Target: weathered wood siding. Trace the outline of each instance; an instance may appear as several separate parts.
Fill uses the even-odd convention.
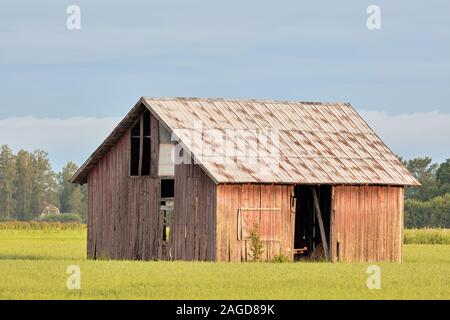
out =
[[[333,186],[332,215],[332,257],[334,261],[402,261],[403,217],[403,210],[404,198],[403,187],[383,186]]]
[[[175,191],[174,208],[170,231],[170,242],[172,259],[179,260],[194,260],[211,261],[215,260],[216,194],[216,186],[213,182],[198,165],[192,164],[181,164],[175,166]]]
[[[152,140],[151,175],[146,177],[130,177],[130,132],[125,133],[122,138],[100,161],[92,170],[88,177],[89,206],[88,211],[88,239],[87,246],[88,258],[133,259],[154,259],[159,258],[160,252],[159,247],[162,240],[162,231],[159,220],[160,196],[160,183],[157,175],[157,152],[158,138],[158,124],[156,119],[152,117]]]
[[[290,209],[290,201],[294,186],[282,185],[250,184],[226,184],[228,185],[217,185],[217,215],[216,238],[216,257],[218,261],[251,261],[250,241],[245,239],[239,240],[242,224],[238,215],[239,208],[280,208],[280,211],[243,211],[247,218],[259,221],[260,232],[265,236],[262,238],[278,238],[275,240],[267,240],[263,241],[264,246],[263,259],[270,260],[280,253],[292,258],[293,254],[293,243],[294,221],[295,216]],[[261,215],[265,216],[261,220]]]

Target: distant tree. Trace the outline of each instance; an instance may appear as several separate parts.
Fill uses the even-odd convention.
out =
[[[450,193],[450,159],[447,159],[445,162],[441,163],[439,167],[436,172],[436,181],[439,192],[442,195],[446,193]]]
[[[14,197],[16,204],[15,214],[14,218],[21,220],[28,220],[32,218],[31,208],[33,185],[33,173],[31,161],[31,154],[24,150],[20,150],[16,157],[16,176],[14,180]]]
[[[83,221],[87,221],[88,205],[88,189],[86,184],[82,186],[81,187],[82,194],[83,196],[82,209],[80,213],[81,217],[82,217]]]
[[[59,201],[58,188],[55,179],[55,173],[52,171],[49,159],[47,153],[41,150],[36,150],[31,155],[32,177],[32,188],[31,211],[33,217],[38,217],[44,208],[50,204],[55,206],[59,206]]]
[[[75,186],[75,188],[74,188],[69,196],[68,203],[69,201],[69,208],[67,212],[80,214],[78,215],[82,216],[83,206],[83,196],[82,191],[80,186]]]
[[[405,202],[405,224],[407,228],[439,227],[442,228],[450,228],[450,192],[442,196],[435,197],[427,201],[421,201],[414,199],[407,199]]]
[[[406,167],[417,180],[421,183],[421,187],[406,188],[405,195],[407,199],[412,198],[420,200],[427,200],[437,195],[436,172],[438,165],[432,163],[432,157],[426,157],[422,158],[421,157],[413,159],[407,161],[403,161]]]
[[[15,157],[11,149],[6,145],[2,145],[0,155],[0,218],[6,219],[13,218],[15,210],[14,191],[14,181],[16,174],[16,163]]]
[[[69,161],[59,174],[58,177],[59,190],[61,209],[62,212],[66,212],[77,213],[85,220],[87,215],[87,188],[85,185],[81,186],[71,183],[70,180],[74,173],[77,171],[78,167],[76,164],[71,161]]]
[[[75,200],[71,200],[72,194],[77,186],[71,183],[70,179],[77,170],[78,166],[70,160],[58,175],[59,192],[60,202],[60,206],[61,212],[72,212],[71,203]]]

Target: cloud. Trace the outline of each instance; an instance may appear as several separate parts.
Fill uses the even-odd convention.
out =
[[[119,122],[120,118],[91,118],[77,117],[64,119],[50,118],[22,117],[0,119],[0,144],[7,144],[16,152],[20,149],[30,150],[40,149],[49,153],[49,157],[55,170],[60,170],[68,160],[73,160],[80,166],[107,136]]]
[[[0,119],[0,144],[7,144],[16,152],[20,149],[32,150],[41,149],[48,152],[55,170],[60,170],[68,160],[72,160],[81,165],[116,126],[120,119],[115,117],[102,118],[84,117],[77,117],[64,119],[27,117],[18,117],[14,118]],[[431,156],[435,161],[440,162],[450,157],[450,114],[436,111],[394,115],[383,112],[361,110],[360,113],[372,128],[387,144],[393,152],[407,158],[419,156]]]
[[[437,111],[429,112],[418,112],[406,114],[390,115],[384,112],[370,111],[361,110],[360,113],[370,126],[391,149],[393,152],[406,158],[411,158],[421,156],[431,156],[435,162],[440,162],[450,157],[450,114]]]

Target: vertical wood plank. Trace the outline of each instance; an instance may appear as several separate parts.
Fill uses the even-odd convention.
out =
[[[333,259],[344,261],[401,261],[403,222],[403,188],[391,186],[335,186],[333,198],[334,215],[333,222],[333,237],[335,237],[334,245],[339,241],[339,252],[333,248]]]

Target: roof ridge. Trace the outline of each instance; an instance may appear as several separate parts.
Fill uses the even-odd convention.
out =
[[[231,98],[211,97],[207,98],[205,97],[157,97],[143,96],[144,100],[155,101],[212,101],[235,102],[248,102],[271,103],[298,103],[308,105],[323,105],[327,106],[334,105],[344,105],[351,106],[350,102],[331,102],[327,101],[323,102],[317,101],[311,101],[289,100],[267,99],[236,98]]]

